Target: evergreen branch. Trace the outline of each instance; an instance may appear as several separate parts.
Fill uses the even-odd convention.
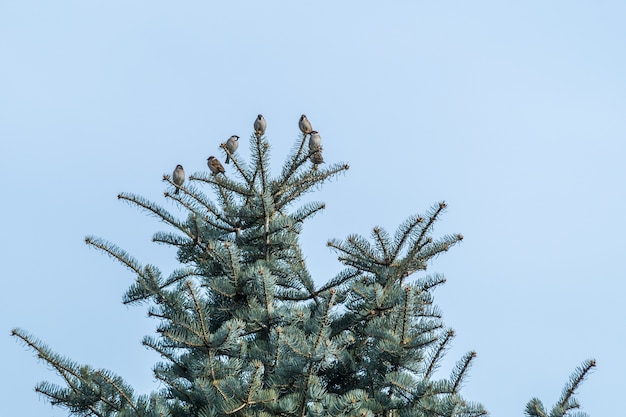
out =
[[[448,348],[449,344],[455,335],[453,330],[449,329],[446,333],[444,338],[441,340],[434,353],[430,359],[428,365],[424,374],[424,379],[429,379],[438,366],[439,362],[442,358],[444,353]]]
[[[224,229],[224,225],[216,223],[210,220],[208,216],[204,216],[197,210],[201,207],[214,215],[219,220],[232,226],[231,222],[222,216],[220,212],[209,200],[204,194],[195,187],[191,186],[185,187],[181,186],[175,186],[182,190],[186,196],[174,194],[167,192],[164,193],[164,197],[175,201],[187,209],[190,213],[194,213],[198,217],[204,217],[207,222],[220,229]],[[198,180],[192,174],[188,180]],[[190,202],[186,202],[190,197],[191,201],[200,205],[194,205]],[[173,183],[166,174],[163,178],[167,177],[168,182]],[[217,182],[213,182],[212,183],[217,184]]]
[[[289,338],[285,338],[285,342],[284,342],[286,346],[299,356],[305,358],[309,359],[311,358],[311,354],[308,350],[306,351],[303,350],[298,348]]]
[[[250,404],[244,402],[232,410],[225,410],[224,413],[228,415],[233,414],[241,410]]]
[[[328,179],[343,171],[349,170],[349,165],[345,164],[341,165],[337,164],[333,164],[327,168],[314,170],[312,169],[299,178],[294,180],[287,185],[281,191],[274,194],[274,197],[276,201],[275,206],[279,210],[306,193],[315,185],[322,184]]]
[[[280,346],[281,340],[281,336],[283,332],[283,328],[281,327],[277,327],[276,330],[276,335],[275,352],[273,361],[271,366],[271,370],[274,370],[277,366],[279,362]]]
[[[238,267],[237,253],[236,253],[234,248],[232,247],[230,243],[225,243],[224,246],[226,247],[228,256],[227,259],[230,271],[232,271],[233,285],[235,289],[239,288],[238,275],[239,268]]]
[[[414,273],[418,270],[426,269],[424,261],[435,255],[428,256],[421,252],[424,247],[432,242],[432,238],[430,237],[423,242],[416,240],[408,251],[401,263],[400,261],[401,268],[404,272],[402,275],[402,279],[406,278]]]
[[[441,202],[434,210],[431,210],[427,223],[422,227],[419,235],[413,242],[410,249],[407,252],[404,258],[398,265],[402,271],[401,280],[409,276],[419,270],[425,269],[425,260],[429,259],[442,251],[447,251],[450,245],[455,243],[463,238],[460,234],[456,236],[456,240],[452,239],[448,241],[434,245],[429,251],[423,252],[422,249],[427,245],[433,242],[431,236],[424,240],[426,234],[432,227],[437,218],[446,207],[445,202]],[[400,227],[396,235],[398,243],[395,254],[397,256],[417,225],[423,223],[423,218],[419,216],[409,220],[405,225]]]
[[[223,400],[227,400],[227,397],[219,387],[215,371],[215,365],[214,354],[213,350],[209,350],[209,370],[211,375],[212,383],[212,384],[218,392],[222,397]]]
[[[45,396],[49,399],[51,405],[62,406],[68,408],[72,412],[78,407],[70,405],[66,394],[56,394],[42,384],[39,384],[34,391]],[[88,404],[81,407],[82,408],[87,408],[90,413],[98,417],[105,417],[105,415],[92,405]],[[78,389],[72,386],[72,389],[77,396],[79,393]]]
[[[561,397],[558,402],[554,407],[552,414],[557,415],[565,415],[568,411],[579,407],[579,405],[573,398],[573,396],[580,385],[596,365],[595,360],[590,359],[583,362],[583,364],[576,368],[563,390]],[[556,410],[560,410],[557,413]]]
[[[163,357],[167,359],[176,366],[184,370],[188,370],[186,366],[181,362],[173,355],[165,349],[157,342],[150,337],[146,336],[142,341],[142,345],[149,348],[153,350]]]
[[[78,390],[74,385],[69,377],[71,376],[79,380],[81,379],[79,374],[75,372],[72,368],[76,368],[77,364],[71,364],[63,363],[62,359],[52,352],[42,343],[39,340],[33,339],[20,329],[14,328],[11,333],[11,335],[16,337],[37,353],[37,357],[52,365],[68,384],[77,394]]]
[[[265,261],[269,261],[270,249],[270,231],[269,227],[270,217],[270,211],[266,203],[267,203],[265,198],[263,198],[261,206],[263,210],[264,221],[263,225],[264,229],[264,257]]]
[[[376,276],[377,268],[372,267],[371,263],[368,263],[361,259],[356,259],[345,256],[339,256],[337,259],[345,265],[351,267],[355,268],[361,272],[368,272]]]
[[[423,259],[429,259],[441,253],[449,250],[453,246],[462,241],[465,237],[461,234],[454,235],[446,235],[441,239],[435,242],[428,242],[428,246],[424,245],[420,250],[419,255],[416,257]]]
[[[202,333],[201,337],[204,343],[207,347],[209,346],[208,333],[205,324],[203,313],[195,293],[192,287],[191,282],[187,281],[185,283],[189,293],[191,297],[194,304],[194,308],[198,317],[200,324]]]
[[[276,189],[278,190],[282,190],[290,179],[305,162],[306,162],[307,158],[302,158],[302,155],[307,135],[303,133],[299,144],[295,153],[293,151],[289,159],[289,163],[284,166],[283,171],[281,175],[282,179],[280,180]]]
[[[98,238],[91,236],[87,236],[85,239],[85,243],[103,251],[120,262],[125,265],[139,276],[143,276],[143,273],[139,264],[138,261],[133,258],[126,252],[115,245]]]
[[[241,410],[247,406],[252,405],[258,403],[252,399],[254,385],[253,385],[252,381],[258,379],[258,375],[260,374],[263,367],[262,363],[259,361],[255,361],[254,365],[255,369],[251,377],[251,381],[248,385],[248,391],[247,389],[246,399],[242,403],[242,404],[234,409],[229,411],[225,411],[226,414],[233,414]]]
[[[284,291],[279,294],[278,293],[276,298],[282,301],[303,301],[312,300],[317,303],[317,294],[313,293],[305,292],[307,293],[296,291],[291,292],[287,291]]]
[[[141,417],[142,413],[138,410],[131,398],[111,379],[107,376],[101,371],[96,371],[96,375],[102,378],[116,390],[119,394],[129,405],[135,412],[136,415]],[[110,402],[109,405],[113,405]]]
[[[401,344],[404,345],[406,344],[407,336],[406,332],[408,327],[410,318],[408,313],[409,311],[409,301],[411,293],[411,287],[408,286],[404,288],[405,290],[404,305],[402,311],[402,315],[403,315],[402,319],[401,340]]]
[[[185,330],[190,334],[194,336],[199,337],[202,343],[193,343],[188,337],[182,338],[175,334],[174,329],[162,329],[161,331],[162,335],[184,346],[188,347],[203,348],[208,346],[205,341],[199,333],[190,324],[186,323],[181,320],[174,320],[174,317],[169,317],[164,316],[160,317],[171,320],[175,326],[181,328]],[[150,311],[149,316],[158,316]]]
[[[304,393],[308,394],[311,383],[311,381],[313,374],[313,367],[310,362],[308,365],[308,370],[305,382],[305,385],[302,390],[300,406],[299,407],[301,411],[300,417],[306,417],[306,405],[308,397],[309,396]]]
[[[177,228],[186,234],[191,238],[192,237],[186,229],[184,225],[182,224],[163,208],[154,203],[147,200],[139,196],[134,195],[125,193],[118,194],[118,199],[124,200],[146,210],[147,211],[155,215],[165,222]]]
[[[160,287],[160,289],[163,289],[186,278],[198,275],[198,271],[192,268],[181,268],[173,271],[170,275]]]
[[[330,291],[330,297],[328,297],[324,312],[324,316],[321,320],[320,327],[316,340],[313,347],[314,351],[318,349],[324,330],[328,327],[329,323],[329,316],[331,308],[333,304],[336,293],[334,289]]]
[[[222,187],[229,191],[234,193],[244,198],[249,198],[254,196],[255,194],[253,189],[246,188],[240,183],[231,179],[224,174],[220,175],[207,174],[206,172],[197,172],[189,176],[189,181],[197,181],[218,187]]]
[[[386,264],[390,264],[395,257],[390,256],[389,252],[387,247],[389,243],[387,232],[379,227],[374,227],[372,233],[379,249],[383,254],[383,260]]]
[[[156,232],[152,238],[152,242],[156,243],[160,243],[179,248],[186,246],[194,242],[192,239],[185,237],[172,233],[160,232]]]
[[[416,381],[409,375],[405,373],[392,372],[384,376],[385,380],[391,385],[399,389],[398,394],[406,394],[405,399],[411,401],[412,397],[414,394],[414,386],[416,385]]]
[[[271,328],[273,305],[273,300],[271,294],[275,291],[271,291],[272,287],[271,282],[267,282],[268,279],[271,280],[271,275],[269,276],[266,275],[266,269],[262,268],[259,272],[262,286],[263,298],[264,302],[263,302],[266,315],[266,321],[265,325],[267,329]]]
[[[430,230],[440,214],[444,211],[448,204],[442,201],[437,206],[434,211],[430,215],[428,220],[426,224],[423,228],[416,242],[420,242],[428,231]]]
[[[215,369],[215,360],[213,350],[209,350],[209,364],[211,375],[212,381],[212,385],[221,396],[224,401],[228,401],[228,396],[223,390],[219,383],[219,381],[216,376]]]
[[[318,294],[315,288],[315,284],[308,271],[302,254],[299,248],[297,246],[292,250],[295,251],[293,260],[286,260],[289,269],[286,270],[283,279],[280,284],[288,289],[276,295],[278,299],[285,300],[289,299],[294,300],[302,300],[313,299],[316,304],[318,303]],[[294,284],[290,277],[293,276],[297,277],[296,283]],[[305,288],[306,292],[301,291],[301,287]],[[282,283],[287,280],[288,285]]]
[[[18,328],[12,330],[11,334],[19,339],[36,352],[38,357],[52,366],[65,381],[67,385],[75,395],[80,397],[83,393],[83,390],[77,386],[76,381],[82,382],[88,385],[89,380],[84,376],[74,370],[79,366],[66,361],[52,352],[44,345],[40,341],[32,339]],[[71,408],[71,399],[67,395],[59,396],[55,395],[50,389],[46,389],[41,385],[35,390],[55,400],[57,404],[62,404]],[[103,416],[93,404],[83,404],[82,407],[86,407],[94,414],[98,416]],[[98,400],[103,401],[116,409],[115,405],[107,401],[101,394],[97,394]],[[83,373],[87,374],[90,371],[88,367],[83,367]]]
[[[343,256],[337,257],[340,261],[347,264],[349,263],[358,269],[363,265],[363,268],[365,268],[363,260],[360,258],[358,250],[352,250],[354,249],[358,249],[353,246],[349,247],[343,242],[336,239],[332,239],[327,242],[327,246],[339,252],[343,253],[348,256]],[[358,238],[359,236],[355,235],[351,235],[348,237],[348,241],[352,238]]]
[[[334,278],[329,281],[321,287],[316,291],[316,295],[320,295],[332,289],[335,289],[342,286],[355,279],[361,276],[361,272],[355,269],[347,269],[340,273]]]
[[[222,265],[226,264],[226,260],[217,250],[217,248],[214,242],[207,242],[206,247],[205,246],[203,254],[204,253],[219,264]],[[223,245],[229,245],[228,241]],[[217,242],[218,245],[221,242]]]
[[[136,302],[143,301],[152,296],[156,296],[158,302],[158,297],[162,295],[161,290],[165,285],[160,284],[159,281],[160,271],[156,270],[156,274],[153,270],[154,267],[147,265],[144,269],[144,274],[139,276],[135,283],[127,290],[123,297],[123,304],[128,305],[132,304]]]
[[[216,293],[220,295],[229,299],[231,299],[237,295],[237,288],[226,288],[216,286],[215,283],[209,284],[209,288]],[[229,292],[227,290],[233,290]]]
[[[417,216],[413,216],[406,220],[398,229],[396,233],[396,240],[395,249],[391,255],[391,259],[397,259],[401,250],[403,249],[404,245],[411,235],[416,227],[423,222],[424,218],[418,215]]]
[[[266,168],[266,152],[269,146],[268,142],[265,142],[258,137],[255,142],[256,149],[259,159],[258,167],[260,172],[261,188],[261,192],[264,196],[268,188],[268,178]]]
[[[306,206],[297,211],[291,215],[295,222],[303,223],[306,219],[311,217],[321,210],[325,209],[325,203],[310,203]]]
[[[202,192],[194,190],[194,191],[190,196],[196,200],[200,204],[219,221],[223,223],[216,222],[209,216],[204,216],[204,220],[211,225],[216,228],[221,230],[225,228],[224,224],[231,225],[229,226],[234,227],[233,222],[226,217],[221,210],[216,207]]]
[[[472,351],[472,352],[467,353],[455,367],[452,373],[451,380],[452,389],[452,393],[456,394],[460,388],[461,385],[471,364],[472,360],[476,357],[476,352]]]
[[[239,173],[242,177],[245,182],[246,182],[249,189],[254,189],[254,178],[249,177],[246,170],[238,161],[234,156],[227,148],[223,142],[220,146],[225,152],[226,156],[230,158]]]
[[[156,370],[155,369],[154,375],[156,379],[162,382],[167,386],[176,391],[176,396],[183,397],[185,401],[189,403],[193,403],[193,399],[186,388],[186,387],[180,385],[176,383],[176,381]]]
[[[427,292],[438,286],[442,285],[446,282],[446,278],[440,274],[433,274],[428,276],[422,277],[417,281],[418,286],[419,285],[423,292]]]
[[[218,185],[218,189],[222,205],[224,207],[224,211],[228,211],[233,205],[233,199],[229,192],[226,188],[222,186],[221,182],[222,182],[223,178],[220,178],[220,182]]]
[[[378,259],[371,249],[371,247],[368,241],[360,236],[356,235],[351,235],[353,236],[349,236],[347,240],[351,247],[356,249],[362,256],[361,259],[365,260],[377,265],[386,266],[388,265],[385,259],[381,260]]]
[[[415,241],[413,246],[409,251],[401,264],[401,270],[404,270],[402,277],[407,277],[419,270],[426,270],[426,261],[439,254],[448,251],[450,247],[463,240],[463,235],[459,234],[456,235],[447,235],[441,240],[433,243],[430,237],[420,244],[418,241]]]
[[[540,400],[536,398],[532,398],[527,404],[525,410],[525,414],[529,417],[548,417],[543,404]]]
[[[202,228],[203,224],[202,224],[200,219],[200,215],[195,212],[192,216],[191,213],[187,219],[187,223],[191,226],[189,228],[191,232],[193,244],[200,246],[202,249],[202,237],[200,236],[202,233]]]

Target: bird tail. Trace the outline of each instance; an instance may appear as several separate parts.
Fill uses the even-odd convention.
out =
[[[175,194],[179,194],[180,189],[177,187],[176,188],[176,189],[174,193]]]
[[[229,164],[230,159],[228,154],[225,161],[226,164]]]

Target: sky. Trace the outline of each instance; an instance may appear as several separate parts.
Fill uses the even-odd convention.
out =
[[[526,402],[536,396],[551,408],[572,371],[587,358],[595,358],[598,366],[577,392],[583,410],[593,416],[614,415],[622,395],[626,363],[624,251],[626,154],[626,3],[619,1],[415,1],[217,2],[211,1],[0,1],[0,159],[5,172],[0,255],[3,291],[0,296],[0,415],[59,417],[68,412],[52,407],[32,390],[39,381],[59,382],[57,376],[9,333],[15,326],[26,330],[57,352],[78,362],[114,371],[143,394],[160,388],[150,372],[159,357],[141,346],[142,336],[153,333],[157,323],[147,318],[145,306],[125,307],[120,299],[135,277],[124,267],[83,243],[90,234],[115,243],[141,262],[159,266],[166,274],[176,268],[175,250],[150,242],[155,231],[171,231],[165,224],[116,198],[119,192],[131,192],[157,202],[181,217],[185,213],[163,197],[163,177],[181,163],[188,174],[205,171],[208,155],[223,156],[217,146],[234,133],[242,137],[241,157],[249,155],[247,143],[255,116],[261,112],[267,120],[273,172],[277,172],[298,136],[297,119],[304,112],[323,138],[325,161],[349,163],[351,169],[304,199],[326,202],[326,209],[305,224],[301,239],[309,268],[320,286],[343,268],[325,242],[355,233],[367,236],[377,224],[393,233],[403,220],[445,200],[449,206],[433,234],[463,233],[464,242],[432,261],[428,272],[444,273],[448,283],[435,291],[435,301],[457,336],[437,376],[444,379],[461,355],[473,349],[478,354],[462,392],[466,399],[481,403],[495,416],[522,416]]]

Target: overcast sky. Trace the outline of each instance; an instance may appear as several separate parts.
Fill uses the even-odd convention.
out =
[[[87,234],[113,241],[143,263],[157,264],[166,274],[176,267],[175,250],[150,243],[153,232],[169,230],[166,225],[115,198],[120,191],[137,193],[185,215],[163,197],[162,175],[182,163],[188,174],[205,170],[208,155],[221,155],[217,145],[234,133],[242,137],[241,156],[248,156],[247,140],[257,113],[265,115],[275,173],[298,137],[297,118],[305,112],[323,138],[325,160],[351,164],[348,172],[305,199],[326,201],[326,210],[305,225],[301,239],[311,271],[320,285],[342,269],[325,241],[355,233],[367,235],[375,224],[393,231],[407,217],[445,200],[449,207],[434,234],[463,233],[464,242],[433,261],[429,271],[444,274],[449,281],[434,294],[448,324],[458,335],[438,376],[445,379],[456,360],[471,349],[478,355],[462,393],[469,400],[480,402],[495,416],[522,416],[526,401],[537,395],[548,407],[556,402],[569,375],[585,358],[597,358],[597,369],[578,391],[583,410],[596,417],[615,415],[624,387],[626,340],[624,260],[626,148],[626,3],[619,1],[327,1],[303,2],[35,1],[0,1],[0,158],[5,171],[0,248],[3,290],[0,295],[0,415],[66,417],[65,410],[51,407],[32,390],[39,380],[57,381],[56,375],[9,335],[11,327],[22,327],[74,361],[109,369],[124,377],[141,394],[160,388],[150,370],[159,357],[140,346],[143,335],[152,334],[157,323],[146,318],[145,307],[123,307],[120,297],[135,278],[121,265],[83,244]]]

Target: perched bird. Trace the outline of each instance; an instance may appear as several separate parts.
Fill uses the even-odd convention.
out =
[[[176,188],[174,194],[179,194],[179,188],[183,183],[185,179],[185,172],[182,165],[178,164],[173,172],[173,183],[175,184]]]
[[[213,175],[217,175],[219,173],[225,174],[225,170],[223,166],[219,160],[215,157],[214,156],[210,156],[207,160],[207,164]]]
[[[310,122],[307,118],[306,115],[302,114],[299,120],[298,126],[302,133],[306,135],[307,134],[312,132],[312,126]]]
[[[323,157],[322,156],[322,152],[319,150],[311,154],[310,158],[311,162],[315,165],[315,167],[320,164],[324,163]]]
[[[234,154],[234,153],[238,148],[239,144],[238,141],[239,137],[237,135],[233,135],[225,142],[224,146],[228,151],[230,154]],[[230,155],[227,153],[226,162],[224,163],[229,164],[230,159]]]
[[[312,131],[310,132],[309,141],[309,149],[312,153],[312,151],[320,150],[321,148],[321,138],[320,134],[316,131]]]
[[[254,126],[255,134],[257,138],[261,137],[264,133],[266,129],[266,121],[262,115],[263,114],[259,114],[255,120],[254,122]]]

